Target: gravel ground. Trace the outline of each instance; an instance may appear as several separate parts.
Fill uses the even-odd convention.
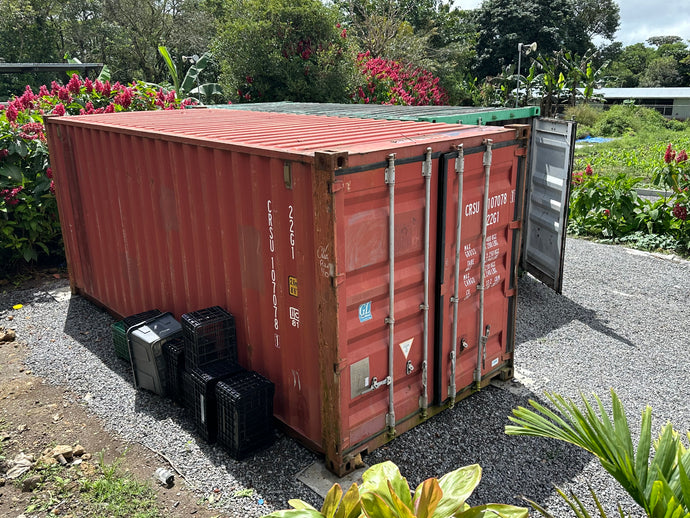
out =
[[[563,295],[558,295],[528,276],[520,279],[515,381],[493,384],[364,458],[369,465],[389,459],[395,462],[413,486],[430,476],[439,476],[462,465],[480,463],[484,476],[470,503],[499,502],[522,504],[520,494],[547,506],[556,517],[572,516],[553,489],[553,484],[584,496],[589,484],[612,511],[618,500],[633,517],[644,515],[590,455],[564,444],[543,439],[505,436],[503,429],[512,410],[531,398],[544,401],[543,391],[556,391],[568,397],[595,392],[606,399],[609,388],[614,388],[628,410],[632,429],[638,429],[640,413],[647,403],[653,407],[653,431],[669,420],[682,432],[690,430],[689,374],[690,336],[686,319],[690,312],[690,263],[571,238],[567,242]],[[50,294],[46,289],[64,288],[65,281],[55,281],[49,288],[13,291],[0,294],[0,318],[4,321],[14,303],[25,304],[12,322],[20,339],[28,341],[31,348],[27,363],[34,373],[73,390],[75,397],[106,422],[106,426],[130,441],[136,441],[166,456],[200,494],[207,495],[218,487],[228,516],[255,517],[287,506],[287,499],[298,497],[320,506],[320,498],[295,478],[295,474],[319,458],[289,438],[281,436],[272,447],[243,462],[236,462],[221,450],[197,441],[192,422],[179,407],[164,399],[132,388],[132,372],[113,354],[110,331],[111,317],[80,297],[68,299]],[[251,498],[234,497],[237,490],[251,487],[256,491]]]

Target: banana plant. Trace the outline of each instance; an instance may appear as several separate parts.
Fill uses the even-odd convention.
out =
[[[594,403],[581,394],[583,409],[579,408],[574,402],[554,393],[545,394],[555,409],[548,408],[532,400],[528,403],[534,410],[518,407],[509,419],[515,424],[505,426],[507,435],[520,435],[552,438],[573,444],[590,452],[596,456],[605,470],[609,472],[644,510],[649,518],[690,518],[690,451],[683,444],[678,434],[669,423],[662,427],[659,437],[653,444],[655,454],[650,459],[652,410],[648,405],[642,413],[640,437],[636,451],[634,446],[624,408],[618,396],[611,390],[612,416],[608,414],[601,400],[594,394]]]
[[[211,55],[209,52],[204,53],[187,71],[183,79],[181,78],[176,65],[172,59],[166,46],[159,46],[158,50],[165,62],[168,69],[177,98],[185,98],[195,94],[200,103],[204,97],[210,98],[214,95],[222,95],[222,91],[221,86],[217,83],[211,83],[199,84],[199,76],[208,65]]]
[[[412,494],[407,481],[394,463],[387,461],[371,467],[362,474],[362,487],[353,484],[344,496],[339,485],[335,484],[328,493],[320,512],[302,500],[289,500],[292,509],[275,512],[263,518],[450,518],[527,518],[529,511],[525,508],[502,504],[488,504],[472,507],[465,503],[481,480],[481,467],[477,464],[460,468],[443,476],[439,479],[431,478],[421,483]]]

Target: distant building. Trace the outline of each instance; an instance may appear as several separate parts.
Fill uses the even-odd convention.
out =
[[[627,100],[633,100],[636,105],[655,109],[668,118],[683,120],[690,118],[690,87],[660,87],[656,88],[603,88],[595,91],[596,94],[603,96],[607,105],[616,104],[620,104]]]

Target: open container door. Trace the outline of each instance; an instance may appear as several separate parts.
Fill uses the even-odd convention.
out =
[[[569,195],[571,181],[576,125],[575,121],[566,121],[554,119],[536,119],[533,123],[528,171],[526,214],[522,261],[522,268],[553,289],[558,293],[562,293],[564,252],[567,226]]]

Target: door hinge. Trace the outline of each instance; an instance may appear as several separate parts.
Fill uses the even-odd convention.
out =
[[[343,181],[341,180],[336,180],[330,184],[330,193],[333,194],[338,192],[344,189],[345,185]]]

